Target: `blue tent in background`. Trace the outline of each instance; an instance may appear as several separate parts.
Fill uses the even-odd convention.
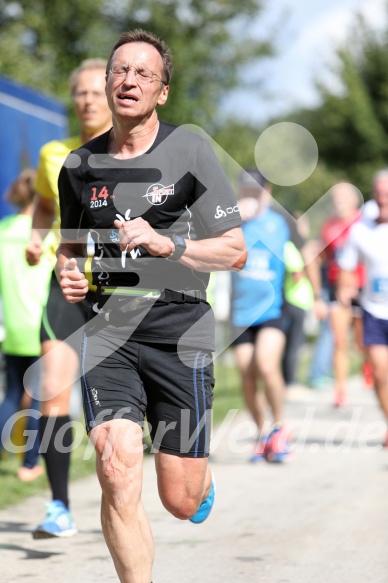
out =
[[[13,208],[4,202],[4,195],[11,183],[25,167],[37,167],[39,151],[42,145],[51,140],[64,138],[68,135],[67,113],[64,103],[0,76],[0,218],[13,212]]]

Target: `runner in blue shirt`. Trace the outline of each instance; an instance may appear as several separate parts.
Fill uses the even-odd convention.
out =
[[[285,273],[284,252],[285,245],[290,237],[289,229],[284,218],[269,207],[270,197],[264,186],[262,175],[255,169],[248,169],[242,173],[239,179],[239,209],[243,222],[243,231],[248,251],[248,258],[244,269],[237,273],[232,273],[232,302],[231,306],[233,330],[233,343],[237,366],[241,376],[243,392],[247,407],[257,425],[260,437],[250,461],[262,461],[285,462],[290,454],[287,431],[283,423],[283,401],[285,385],[282,374],[281,363],[286,340],[286,321],[282,314],[283,296],[283,286]],[[265,396],[271,409],[273,420],[273,425],[269,434],[264,430],[265,422]],[[264,382],[264,393],[258,390],[259,378]]]

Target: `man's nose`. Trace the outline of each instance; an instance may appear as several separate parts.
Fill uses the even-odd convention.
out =
[[[133,68],[128,68],[128,69],[125,76],[123,80],[123,83],[136,84],[137,82],[136,70]]]

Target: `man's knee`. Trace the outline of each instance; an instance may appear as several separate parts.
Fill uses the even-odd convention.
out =
[[[187,492],[184,488],[179,492],[175,488],[170,491],[160,491],[159,493],[163,506],[175,517],[181,520],[186,520],[192,517],[196,512],[201,502],[202,492]]]
[[[140,489],[140,480],[137,469],[128,464],[124,464],[115,457],[111,456],[109,458],[98,463],[99,475],[107,489],[120,489],[129,488],[134,490],[136,489]]]
[[[197,511],[202,501],[205,486],[207,471],[207,458],[188,458],[171,455],[159,452],[156,456],[156,466],[158,478],[158,488],[161,501],[165,508],[174,516],[179,519],[184,520],[191,518]]]
[[[133,447],[139,439],[137,433],[138,427],[129,423],[124,432],[120,427],[118,432],[108,424],[95,427],[89,435],[96,452],[96,464],[98,477],[104,494],[115,499],[119,497],[124,503],[128,503],[139,498],[141,494],[142,480],[142,471],[143,449]]]
[[[141,472],[137,466],[133,467],[129,464],[124,464],[115,457],[111,456],[107,459],[97,461],[97,472],[103,495],[110,505],[119,510],[124,508],[127,513],[131,508],[135,508],[141,497],[142,483]]]
[[[266,383],[271,383],[272,379],[280,375],[281,373],[281,365],[280,360],[275,362],[275,361],[268,360],[267,362],[263,361],[258,366],[259,374]]]
[[[334,349],[338,351],[343,351],[347,349],[348,341],[348,337],[341,334],[338,334],[334,336]]]

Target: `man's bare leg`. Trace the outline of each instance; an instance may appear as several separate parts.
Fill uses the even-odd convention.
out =
[[[265,420],[265,398],[263,393],[258,390],[258,373],[254,358],[255,349],[253,344],[249,343],[242,343],[234,347],[234,351],[236,363],[241,376],[242,387],[245,403],[257,426],[261,435]]]
[[[103,533],[121,583],[150,583],[154,553],[154,545],[150,526],[141,501],[143,456],[142,430],[140,426],[130,420],[116,419],[99,425],[90,432],[90,437],[95,446],[97,457],[97,474],[102,488],[101,519]]]
[[[335,393],[334,400],[336,405],[340,405],[345,403],[347,398],[347,384],[349,369],[349,358],[348,354],[349,348],[349,331],[352,320],[351,308],[343,306],[339,304],[334,304],[330,313],[330,325],[332,330],[334,342],[333,360],[333,364],[335,380]]]
[[[255,359],[259,373],[264,382],[266,397],[271,409],[274,423],[279,423],[283,421],[283,405],[285,388],[285,384],[281,368],[282,357],[285,345],[286,338],[284,333],[278,329],[269,327],[261,329],[258,334],[255,349]]]
[[[158,487],[161,500],[166,509],[177,518],[184,520],[191,518],[197,511],[200,505],[208,497],[211,487],[212,477],[210,469],[208,465],[208,458],[186,458],[160,452],[155,455],[155,461],[158,480]]]

